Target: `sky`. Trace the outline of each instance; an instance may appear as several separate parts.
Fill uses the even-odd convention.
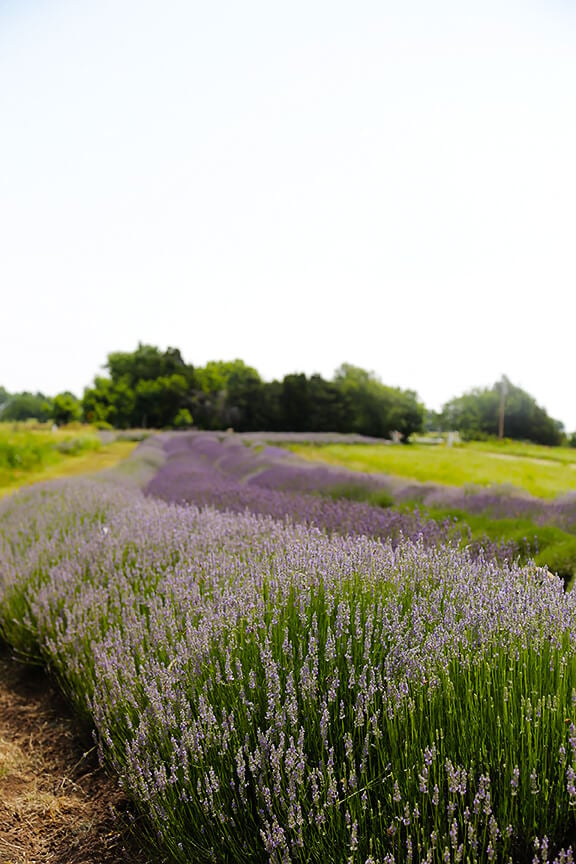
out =
[[[82,392],[102,373],[110,351],[134,351],[139,343],[179,348],[188,364],[241,358],[269,381],[297,371],[331,378],[344,361],[371,371],[387,385],[413,390],[433,410],[474,387],[488,387],[505,375],[571,431],[576,430],[576,5],[563,0],[295,0],[0,0],[0,384],[9,391]]]

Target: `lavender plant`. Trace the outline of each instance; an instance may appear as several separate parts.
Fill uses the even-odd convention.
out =
[[[244,445],[234,438],[221,440],[214,435],[187,433],[165,436],[163,443],[166,459],[146,487],[147,493],[167,501],[192,503],[240,513],[246,511],[316,526],[328,532],[388,539],[394,544],[402,537],[421,538],[430,545],[457,538],[468,544],[473,554],[489,554],[502,560],[512,560],[522,551],[514,540],[490,540],[486,535],[472,540],[466,524],[448,517],[433,519],[417,507],[405,509],[378,506],[375,501],[392,502],[388,481],[377,477],[299,461],[291,453],[276,447],[265,447],[259,451]]]
[[[571,585],[576,569],[576,511],[574,495],[566,495],[554,500],[543,500],[511,488],[451,487],[411,482],[303,461],[281,448],[256,443],[251,435],[235,436],[188,432],[164,437],[163,444],[166,460],[148,487],[148,491],[167,500],[185,500],[226,509],[244,509],[311,522],[330,531],[368,533],[372,536],[395,538],[400,530],[406,535],[428,534],[431,542],[458,536],[476,555],[481,552],[505,560],[519,556],[525,561],[532,558],[555,572]],[[307,501],[309,495],[318,493],[339,499],[336,508]],[[341,498],[351,499],[361,506],[347,506]],[[383,513],[381,507],[394,502],[395,508]]]
[[[576,831],[576,713],[575,600],[547,571],[472,556],[454,546],[400,538],[394,543],[323,532],[310,526],[253,515],[171,505],[110,484],[61,483],[19,494],[0,507],[0,628],[18,651],[48,663],[77,707],[92,719],[103,760],[115,771],[145,817],[150,835],[174,862],[399,862],[573,861],[571,843]]]

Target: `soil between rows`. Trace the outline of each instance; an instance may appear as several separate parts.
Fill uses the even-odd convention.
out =
[[[0,864],[153,864],[154,859],[139,847],[134,831],[128,827],[129,801],[99,765],[90,737],[83,734],[55,685],[41,669],[31,668],[12,659],[5,648],[0,647]]]

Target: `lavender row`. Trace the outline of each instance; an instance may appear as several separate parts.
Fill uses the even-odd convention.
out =
[[[147,493],[167,501],[213,507],[239,513],[246,511],[315,526],[329,532],[387,539],[396,544],[401,538],[422,539],[426,545],[445,543],[456,537],[467,539],[465,526],[457,525],[450,519],[438,521],[428,517],[418,509],[402,510],[382,507],[341,497],[332,498],[327,494],[333,490],[362,486],[372,492],[390,491],[389,481],[372,475],[355,473],[326,466],[303,463],[281,448],[266,446],[256,450],[238,441],[236,437],[223,439],[213,435],[187,433],[164,436],[163,443],[166,460],[146,487]],[[492,556],[502,560],[513,559],[521,551],[514,542],[492,542],[487,539],[470,544],[472,553]]]
[[[475,558],[451,545],[430,546],[405,539],[383,543],[364,537],[330,535],[310,527],[252,515],[173,505],[105,484],[61,483],[18,495],[0,507],[1,632],[23,654],[41,656],[59,677],[71,698],[93,721],[101,754],[143,812],[155,841],[173,862],[312,862],[336,860],[360,864],[461,861],[573,861],[569,839],[576,831],[576,599],[543,570]]]
[[[576,496],[572,493],[550,500],[545,500],[511,489],[484,489],[477,487],[460,488],[406,481],[388,476],[358,472],[304,462],[280,447],[272,446],[252,435],[222,435],[188,432],[162,436],[162,443],[167,461],[150,489],[158,488],[161,495],[172,500],[193,498],[195,481],[215,476],[245,485],[303,493],[327,491],[339,485],[354,484],[372,491],[387,490],[397,503],[418,500],[424,508],[433,506],[463,510],[473,513],[489,513],[495,518],[530,518],[538,524],[554,524],[566,531],[576,533]],[[290,438],[301,441],[303,437],[294,434]]]

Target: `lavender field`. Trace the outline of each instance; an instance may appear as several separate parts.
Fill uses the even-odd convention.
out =
[[[333,499],[328,493],[333,489],[367,486],[375,491],[387,492],[390,481],[367,475],[353,475],[348,471],[339,471],[328,466],[310,464],[291,456],[289,452],[278,447],[263,445],[259,448],[245,445],[240,437],[224,438],[213,435],[188,433],[162,436],[160,440],[165,461],[146,487],[147,494],[176,503],[187,503],[240,513],[247,511],[253,513],[315,526],[329,532],[387,538],[395,541],[402,535],[417,537],[423,535],[430,544],[448,540],[451,526],[424,519],[417,513],[401,513],[338,496]]]
[[[249,511],[320,527],[325,531],[386,539],[394,543],[401,537],[422,538],[428,545],[459,538],[466,543],[473,555],[481,554],[509,561],[531,547],[528,539],[519,542],[509,539],[490,541],[486,535],[473,540],[466,524],[447,518],[433,519],[426,515],[427,509],[441,505],[464,509],[471,514],[490,511],[496,517],[527,515],[544,524],[555,523],[573,530],[576,526],[576,502],[571,497],[547,502],[525,495],[504,495],[482,489],[471,496],[466,490],[402,480],[389,475],[363,473],[299,459],[287,450],[264,442],[255,434],[235,435],[200,433],[160,435],[156,442],[165,460],[146,488],[147,493],[174,503],[189,503],[237,512]],[[355,440],[353,436],[307,435],[306,440],[322,442],[345,439],[349,444]],[[279,435],[265,436],[282,442],[303,441],[303,436],[298,433]],[[401,505],[415,499],[422,505],[406,509],[388,507],[394,502]]]
[[[532,517],[542,524],[552,523],[576,533],[576,494],[569,493],[545,499],[506,487],[474,488],[422,482],[380,473],[364,473],[301,459],[279,445],[294,443],[371,443],[374,439],[355,436],[291,433],[268,433],[264,436],[253,433],[238,434],[189,432],[185,433],[164,433],[155,439],[156,446],[163,452],[163,467],[154,477],[149,487],[150,493],[171,501],[192,501],[203,495],[207,501],[212,491],[217,502],[217,489],[238,493],[264,489],[309,494],[331,491],[347,485],[387,493],[396,504],[417,499],[424,507],[449,506],[475,513],[488,511],[496,518]],[[379,446],[385,446],[387,442],[378,441]]]
[[[273,448],[232,447],[211,436],[168,436],[142,445],[146,494],[139,490],[138,466],[104,480],[55,482],[18,493],[0,504],[0,633],[20,657],[47,665],[95,735],[101,757],[136,803],[139,832],[170,862],[353,862],[357,864],[416,862],[570,862],[576,845],[576,600],[549,571],[480,549],[461,549],[448,525],[360,502],[310,494],[351,481],[326,469],[305,468]]]

